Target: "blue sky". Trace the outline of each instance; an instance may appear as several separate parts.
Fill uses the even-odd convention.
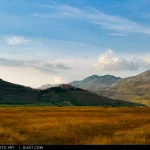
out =
[[[0,78],[12,82],[29,86],[36,87],[45,84],[67,83],[73,80],[79,80],[93,74],[103,75],[106,74],[111,74],[116,76],[125,77],[135,75],[144,71],[150,69],[150,1],[148,0],[94,0],[1,0],[0,5]]]

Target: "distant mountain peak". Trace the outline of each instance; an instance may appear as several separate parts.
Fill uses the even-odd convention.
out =
[[[98,78],[100,76],[93,74],[95,75],[92,75],[82,80],[88,80]]]
[[[121,77],[117,77],[113,75],[105,74],[107,75],[102,76],[105,77],[109,77],[120,78],[121,80]]]
[[[107,75],[109,74],[103,76],[99,76],[94,74],[95,75],[92,75],[80,81],[78,81],[70,82],[69,84],[73,86],[87,90],[91,90],[104,89],[108,88],[117,81],[121,79],[120,77],[116,77],[111,75]]]
[[[94,74],[94,75],[89,76],[91,77],[100,77],[98,75]]]

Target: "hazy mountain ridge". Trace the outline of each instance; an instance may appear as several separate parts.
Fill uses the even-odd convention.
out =
[[[70,85],[85,89],[89,90],[93,90],[104,89],[108,88],[117,81],[121,79],[120,77],[116,77],[111,75],[97,76],[99,75],[94,75],[90,76],[80,81],[74,81],[69,83]]]

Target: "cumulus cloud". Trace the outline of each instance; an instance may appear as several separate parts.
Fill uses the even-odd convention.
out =
[[[27,43],[31,40],[29,40],[21,36],[9,36],[8,38],[7,36],[5,40],[8,45],[18,45]]]
[[[92,65],[94,68],[99,69],[103,71],[114,71],[127,70],[131,70],[135,71],[141,69],[150,69],[150,56],[148,60],[148,55],[147,58],[141,58],[127,59],[119,57],[114,54],[112,50],[108,49],[110,50],[106,50],[104,53],[103,52],[100,56],[97,61],[97,62]]]
[[[57,73],[58,70],[66,70],[71,68],[69,67],[68,67],[61,63],[56,63],[46,62],[38,60],[9,60],[5,58],[0,58],[0,66],[15,67],[30,67],[35,68],[43,72],[52,73]]]

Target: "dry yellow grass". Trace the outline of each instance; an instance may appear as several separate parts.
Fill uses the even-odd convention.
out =
[[[7,107],[3,108],[0,108],[0,144],[150,144],[150,108],[113,108],[91,107],[30,107]]]

